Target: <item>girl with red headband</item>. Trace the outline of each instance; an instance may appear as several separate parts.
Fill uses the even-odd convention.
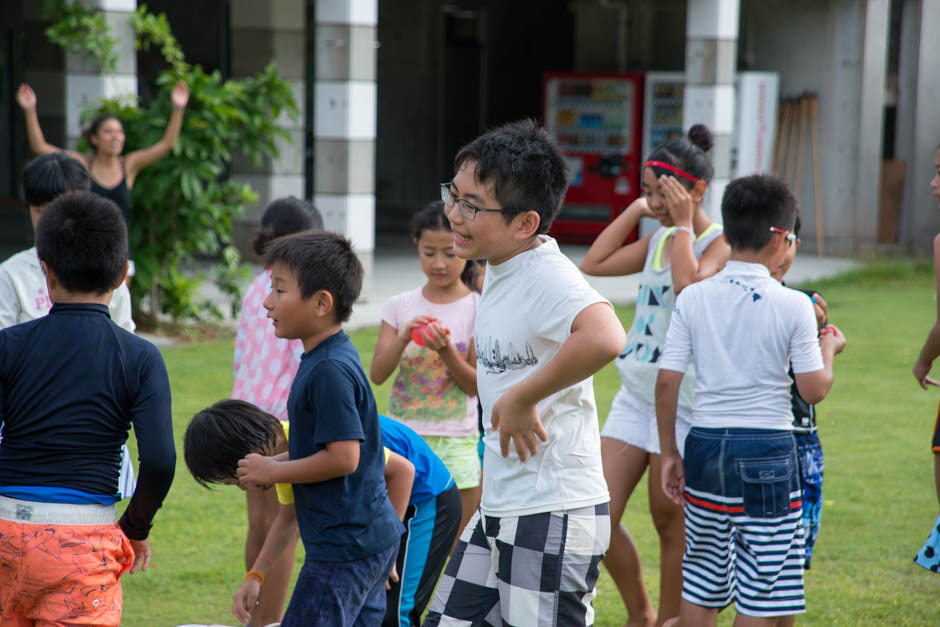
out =
[[[714,169],[705,154],[712,146],[711,132],[702,124],[691,127],[688,139],[671,139],[651,152],[641,174],[644,195],[636,200],[597,237],[581,264],[581,270],[590,275],[617,276],[642,272],[634,322],[628,332],[627,347],[616,361],[622,382],[601,434],[603,466],[610,493],[610,508],[612,529],[610,547],[604,562],[619,590],[629,615],[628,625],[658,625],[679,614],[682,584],[681,563],[685,540],[683,511],[666,497],[660,485],[660,452],[654,397],[658,365],[676,296],[684,287],[718,273],[730,256],[730,247],[719,225],[710,221],[701,204]],[[651,514],[660,539],[660,593],[658,618],[644,585],[638,552],[626,528],[620,523],[627,501],[649,466],[649,497]],[[694,378],[686,375],[683,382],[677,419],[677,440],[681,446],[690,427]],[[621,245],[643,216],[655,218],[662,224],[656,231],[627,246]]]

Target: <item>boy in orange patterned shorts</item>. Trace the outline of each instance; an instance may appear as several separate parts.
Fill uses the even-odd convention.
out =
[[[175,466],[168,377],[161,355],[153,345],[114,324],[107,311],[113,290],[124,282],[127,270],[127,231],[118,209],[111,201],[80,190],[59,196],[46,208],[37,226],[36,244],[53,307],[48,315],[0,331],[0,424],[4,434],[0,449],[0,625],[17,627],[82,625],[119,626],[122,609],[121,574],[147,569],[151,555],[148,536],[154,515],[170,489]],[[132,424],[139,443],[139,479],[137,489],[121,519],[115,523],[122,447]]]

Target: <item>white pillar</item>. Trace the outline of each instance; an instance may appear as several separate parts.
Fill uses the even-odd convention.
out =
[[[683,110],[683,120],[686,130],[696,123],[702,123],[709,127],[715,139],[711,155],[715,173],[705,200],[705,208],[711,218],[720,221],[721,196],[731,176],[731,154],[735,99],[734,81],[739,23],[739,0],[688,0],[685,73],[686,81]]]
[[[376,55],[378,0],[316,0],[316,65],[314,91],[314,203],[323,215],[325,228],[343,233],[350,238],[366,272],[362,295],[366,299],[370,293],[375,240],[375,150],[377,102]]]
[[[862,44],[862,58],[859,109],[858,152],[855,159],[856,169],[856,204],[855,237],[856,251],[865,254],[872,252],[877,244],[878,218],[880,209],[884,106],[885,102],[885,83],[890,12],[890,0],[866,0],[864,12],[864,32]]]
[[[930,193],[929,182],[933,175],[935,152],[940,139],[940,117],[937,113],[937,104],[940,100],[940,42],[936,35],[940,30],[940,0],[905,0],[903,5],[898,94],[897,127],[897,158],[907,162],[906,174],[902,206],[901,241],[926,254],[930,253],[933,238],[940,229],[940,218],[935,201]]]
[[[276,62],[279,75],[289,84],[299,110],[304,111],[305,49],[305,9],[303,0],[231,0],[231,64],[233,77],[238,78],[253,76],[260,72],[272,61]],[[292,141],[277,139],[278,155],[277,159],[266,159],[259,168],[242,155],[234,155],[231,168],[233,178],[248,183],[259,196],[258,203],[247,208],[244,216],[234,221],[235,240],[241,250],[253,255],[249,249],[265,207],[273,199],[286,196],[304,197],[304,143],[302,114],[294,121],[286,114],[282,114],[276,122],[279,127],[287,132]]]
[[[65,118],[67,145],[73,149],[80,136],[80,114],[87,104],[106,98],[122,97],[136,102],[137,94],[137,74],[135,41],[134,32],[130,25],[130,17],[137,7],[137,0],[98,0],[93,2],[102,11],[114,37],[118,40],[116,48],[118,59],[115,74],[105,74],[92,58],[84,54],[66,53],[65,66]]]

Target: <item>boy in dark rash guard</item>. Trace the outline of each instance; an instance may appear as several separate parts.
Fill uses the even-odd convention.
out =
[[[127,231],[115,204],[86,191],[70,192],[52,202],[38,223],[36,243],[53,307],[47,316],[0,331],[0,417],[4,438],[0,448],[0,625],[71,624],[120,625],[122,607],[121,574],[146,569],[152,557],[147,534],[172,482],[175,463],[168,378],[163,359],[154,345],[118,327],[109,317],[107,304],[114,289],[123,283],[127,270]],[[119,521],[115,522],[121,449],[133,424],[138,443],[139,477],[137,490]]]

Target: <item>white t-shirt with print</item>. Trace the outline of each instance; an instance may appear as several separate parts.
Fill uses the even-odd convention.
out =
[[[574,264],[560,252],[554,239],[544,236],[542,245],[517,255],[498,265],[488,265],[474,333],[477,358],[477,382],[484,413],[485,443],[482,503],[483,514],[496,517],[521,516],[544,512],[566,510],[609,502],[609,496],[602,470],[598,424],[592,376],[538,402],[539,416],[549,438],[539,443],[538,453],[521,463],[512,444],[508,458],[502,458],[498,433],[491,428],[491,411],[494,404],[505,392],[543,367],[553,359],[570,335],[572,322],[579,313],[592,304],[607,301],[589,285]]]
[[[711,428],[754,428],[792,430],[791,381],[788,371],[791,362],[794,373],[806,373],[821,370],[824,366],[817,334],[817,323],[811,301],[802,293],[785,287],[772,278],[767,267],[760,264],[729,261],[723,270],[710,278],[686,287],[678,297],[666,338],[666,344],[659,368],[684,372],[691,356],[694,361],[697,376],[692,426]]]
[[[4,328],[32,320],[47,315],[53,304],[48,294],[46,282],[35,247],[12,255],[0,265],[0,328]],[[126,284],[122,283],[113,293],[109,308],[111,319],[121,327],[131,332],[136,328],[131,316],[131,298]]]

